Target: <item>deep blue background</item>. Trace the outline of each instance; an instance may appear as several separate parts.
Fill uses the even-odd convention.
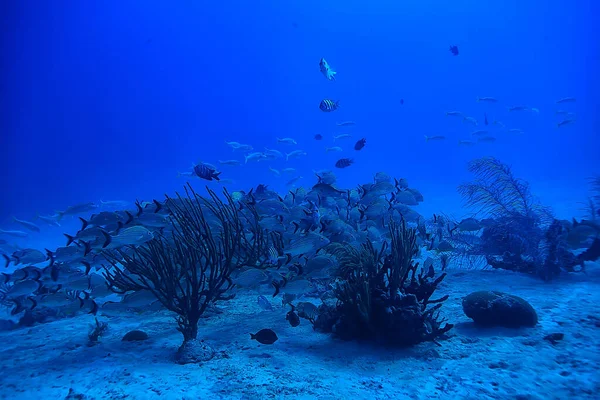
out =
[[[308,185],[313,183],[312,169],[332,168],[336,159],[344,155],[356,158],[356,165],[339,172],[341,187],[367,181],[379,170],[407,178],[412,185],[422,190],[431,209],[460,204],[455,187],[468,176],[464,168],[468,159],[491,154],[513,165],[518,175],[527,179],[547,203],[564,208],[586,198],[586,178],[600,170],[599,97],[600,50],[593,19],[600,11],[594,1],[426,1],[379,1],[370,6],[363,1],[276,1],[250,2],[234,1],[120,2],[2,2],[0,6],[2,54],[0,76],[1,193],[0,227],[12,230],[11,215],[30,220],[38,213],[48,214],[78,202],[159,197],[179,189],[185,180],[176,177],[194,162],[242,157],[225,146],[224,139],[291,151],[293,147],[278,146],[275,137],[294,137],[309,156],[302,160],[269,162],[224,169],[223,176],[236,180],[233,190],[265,182],[283,191],[285,179],[276,180],[267,168],[296,167]],[[510,128],[523,128],[525,135],[499,133],[497,143],[468,148],[458,147],[457,140],[468,138],[472,128],[443,114],[455,109],[482,120],[484,111]],[[334,122],[356,120],[352,142],[341,142],[347,153],[325,155],[323,147],[332,145],[332,135],[341,131]],[[560,107],[577,112],[577,123],[558,130],[554,111]],[[319,58],[324,56],[338,73],[338,81],[328,83],[318,70]],[[320,112],[317,105],[324,96],[341,101],[342,109],[330,114]],[[522,104],[539,108],[540,113],[507,113],[507,106]],[[355,140],[364,136],[368,146],[358,154],[350,149]],[[501,101],[495,105],[478,104],[475,97],[492,95]],[[554,101],[565,96],[576,96],[578,103],[557,107]],[[423,135],[447,135],[446,142],[425,142]],[[450,44],[459,44],[461,54],[455,58],[447,50]],[[322,143],[312,140],[317,132],[327,137]]]

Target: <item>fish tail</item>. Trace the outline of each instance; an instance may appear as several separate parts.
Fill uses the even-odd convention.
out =
[[[256,339],[256,335],[251,333],[250,332],[250,336],[251,340],[255,340]]]
[[[91,250],[91,245],[89,241],[88,242],[84,241],[80,241],[83,243],[85,249],[84,252],[84,256],[86,256],[90,253],[92,249]]]
[[[244,156],[245,162],[246,165],[248,161],[248,156],[244,155],[246,156]]]
[[[89,275],[91,269],[91,265],[90,263],[86,261],[82,261],[81,263],[85,266],[85,274],[88,275]]]
[[[118,234],[123,227],[125,225],[120,221],[118,221],[117,226],[117,228],[115,232],[115,235],[119,235]]]
[[[9,257],[5,254],[2,254],[2,255],[5,260],[6,264],[5,263],[5,268],[9,268],[7,267],[9,266],[11,261]]]
[[[476,99],[477,102],[480,102],[481,99],[478,97]]]
[[[64,233],[64,235],[67,239],[67,243],[66,246],[68,247],[76,238],[68,234]]]
[[[221,171],[216,173],[213,176],[214,179],[218,181],[220,181],[219,175],[223,172]]]
[[[136,206],[138,209],[138,211],[137,216],[139,217],[143,212],[143,208],[142,208],[140,203],[138,202],[140,201],[136,201]]]
[[[284,153],[286,154],[286,161],[290,160],[289,159],[289,154],[288,153]]]
[[[112,240],[111,236],[105,231],[103,230],[101,231],[105,239],[105,241],[102,247],[102,248],[106,248],[111,242]]]
[[[82,226],[81,230],[85,230],[86,228],[89,224],[89,222],[85,219],[81,217],[79,217],[80,221],[82,222]]]
[[[89,314],[96,315],[98,311],[99,308],[97,304],[94,300],[89,300],[91,301],[93,305],[91,310],[87,313]]]
[[[125,221],[125,225],[126,225],[132,222],[134,219],[133,215],[128,211],[125,211],[126,215],[127,213],[128,218],[126,222]]]
[[[45,259],[50,261],[49,267],[50,266],[54,265],[54,253],[48,249],[44,249],[46,250],[46,256],[48,257]]]
[[[428,142],[430,138],[426,135],[424,135],[426,142]]]

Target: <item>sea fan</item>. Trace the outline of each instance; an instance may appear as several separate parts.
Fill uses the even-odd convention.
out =
[[[467,169],[475,175],[474,181],[460,185],[458,189],[467,206],[475,208],[478,214],[483,214],[496,219],[505,218],[524,218],[538,220],[549,224],[552,220],[552,215],[549,209],[543,206],[532,196],[528,182],[514,176],[510,167],[493,157],[485,157],[471,161]]]

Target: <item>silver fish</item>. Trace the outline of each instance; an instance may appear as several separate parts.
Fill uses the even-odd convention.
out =
[[[40,232],[41,231],[39,227],[35,224],[31,222],[23,220],[17,219],[16,217],[12,217],[13,221],[23,226],[29,230],[36,232]]]
[[[28,236],[28,234],[26,232],[14,230],[6,230],[0,229],[0,234],[6,235],[8,236],[19,237],[23,238]]]
[[[64,216],[71,215],[75,215],[91,211],[97,209],[99,206],[92,202],[88,202],[67,207],[67,209],[63,211],[57,211],[58,218],[59,222]]]

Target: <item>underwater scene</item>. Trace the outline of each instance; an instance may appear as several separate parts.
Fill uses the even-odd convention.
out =
[[[6,1],[0,5],[2,56],[0,142],[3,194],[0,198],[0,399],[318,399],[503,399],[524,400],[600,399],[600,48],[594,15],[600,15],[600,4],[592,1],[298,1],[40,1],[32,3]]]

